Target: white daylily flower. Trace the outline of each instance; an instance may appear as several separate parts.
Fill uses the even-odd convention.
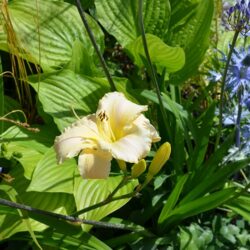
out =
[[[158,133],[145,116],[141,113],[147,110],[147,106],[138,105],[126,99],[123,93],[113,92],[107,94],[99,101],[99,105],[96,113],[86,116],[74,123],[69,127],[59,136],[55,139],[55,149],[57,154],[58,162],[61,163],[67,158],[71,158],[80,154],[78,160],[78,165],[80,173],[83,178],[90,178],[94,179],[107,178],[109,174],[112,156],[116,159],[132,163],[136,163],[147,155],[150,150],[152,142],[156,142],[160,140]]]

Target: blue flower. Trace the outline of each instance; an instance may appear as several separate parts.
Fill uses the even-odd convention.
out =
[[[242,48],[238,50],[234,48],[234,52],[232,56],[231,63],[229,67],[229,69],[226,81],[226,88],[230,91],[230,95],[233,96],[238,93],[240,87],[243,91],[245,90],[249,91],[250,71],[250,46],[246,49]]]
[[[242,128],[242,136],[245,140],[249,140],[250,138],[250,125],[248,124],[249,125],[244,125]]]
[[[244,35],[247,34],[250,29],[250,3],[249,1],[241,0],[237,0],[235,5],[228,8],[226,12],[228,23],[230,26],[232,30],[237,31]]]

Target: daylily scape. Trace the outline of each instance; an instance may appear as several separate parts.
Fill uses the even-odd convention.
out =
[[[152,143],[160,140],[159,135],[148,119],[141,113],[147,110],[147,106],[135,104],[127,99],[122,93],[116,92],[112,92],[105,94],[100,101],[96,113],[88,115],[75,122],[63,132],[60,136],[56,137],[55,144],[55,150],[57,154],[58,163],[62,163],[67,158],[71,158],[79,155],[78,160],[78,166],[81,176],[88,179],[97,179],[108,178],[110,171],[112,158],[131,163],[136,163],[143,158],[149,153]]]

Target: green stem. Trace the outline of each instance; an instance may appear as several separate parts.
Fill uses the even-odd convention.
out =
[[[92,31],[85,16],[84,11],[81,4],[80,0],[76,0],[76,5],[79,13],[81,17],[83,23],[85,27],[91,41],[96,52],[103,69],[106,76],[110,85],[112,91],[115,91],[116,89],[115,85],[110,74],[106,63],[99,49],[96,41]]]
[[[139,6],[138,10],[139,24],[141,32],[143,46],[147,61],[149,66],[150,72],[150,74],[152,78],[153,83],[155,87],[159,103],[160,109],[163,119],[164,124],[169,136],[170,138],[171,136],[171,132],[167,117],[167,114],[164,108],[164,107],[159,86],[158,83],[155,71],[151,61],[148,49],[145,32],[143,18],[143,12],[142,8],[143,2],[142,0],[138,0]]]
[[[236,44],[237,39],[240,32],[239,31],[235,31],[231,47],[230,48],[226,63],[224,72],[223,73],[221,87],[220,99],[219,112],[219,124],[217,136],[215,144],[215,149],[217,149],[219,145],[220,141],[221,134],[222,130],[223,109],[224,101],[225,85],[227,77],[227,74],[229,66],[233,52],[234,48]]]

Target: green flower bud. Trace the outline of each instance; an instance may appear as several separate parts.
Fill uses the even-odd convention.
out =
[[[131,173],[132,178],[138,178],[146,169],[146,161],[143,159],[141,160],[137,163],[132,166]]]
[[[16,158],[21,158],[23,156],[21,152],[16,152],[16,151],[12,153],[12,156]]]
[[[157,151],[149,167],[148,175],[155,176],[161,169],[165,163],[166,163],[170,156],[171,152],[171,147],[170,143],[166,142],[165,143],[161,145],[159,149]]]
[[[1,151],[3,152],[7,152],[7,147],[5,143],[2,143],[1,146]]]

